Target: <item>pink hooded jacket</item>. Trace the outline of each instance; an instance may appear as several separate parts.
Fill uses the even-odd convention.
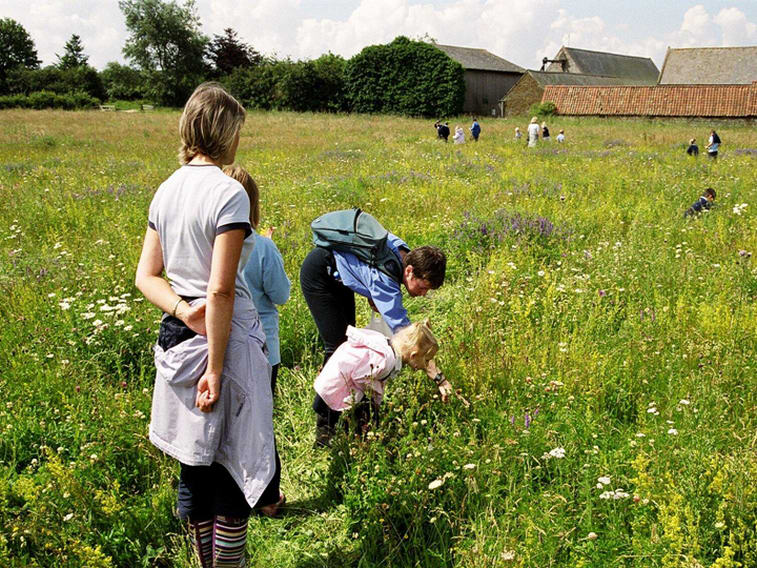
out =
[[[313,384],[317,393],[332,410],[343,411],[364,398],[367,392],[376,404],[380,404],[383,396],[385,380],[399,373],[403,361],[395,353],[387,338],[379,332],[347,326],[347,341],[339,346],[327,362]]]

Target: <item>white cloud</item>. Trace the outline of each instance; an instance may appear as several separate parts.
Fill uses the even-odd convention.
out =
[[[715,17],[714,22],[722,29],[723,45],[742,45],[757,42],[757,24],[748,21],[745,14],[735,7],[722,9]]]
[[[261,52],[279,57],[314,58],[329,51],[349,58],[367,45],[388,42],[399,34],[414,38],[428,34],[440,43],[482,48],[524,67],[539,68],[542,56],[553,57],[562,45],[652,57],[661,66],[666,46],[679,47],[703,45],[741,45],[757,43],[757,23],[741,10],[725,2],[690,5],[678,22],[669,22],[666,32],[643,36],[634,22],[613,23],[602,5],[589,17],[577,17],[580,3],[566,0],[403,0],[343,0],[324,9],[331,18],[317,17],[319,3],[311,0],[197,0],[197,9],[206,35],[221,34],[226,27],[232,27],[243,40]],[[101,69],[110,60],[124,61],[120,52],[127,37],[123,16],[116,0],[0,0],[0,15],[18,20],[30,32],[44,65],[53,63],[72,33],[79,34],[92,64]]]

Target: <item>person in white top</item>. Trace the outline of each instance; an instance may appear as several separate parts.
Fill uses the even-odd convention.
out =
[[[532,117],[532,118],[528,127],[528,147],[535,147],[537,143],[539,136],[540,132],[540,128],[538,122],[538,118],[536,116]]]
[[[263,514],[274,514],[283,497],[279,492],[280,468],[273,435],[270,366],[262,349],[266,339],[241,271],[252,249],[249,200],[243,186],[222,173],[220,166],[234,162],[246,110],[217,83],[204,83],[189,97],[179,123],[182,144],[179,156],[182,167],[169,177],[156,192],[149,210],[148,225],[136,274],[136,285],[149,301],[164,312],[155,349],[156,376],[149,433],[152,444],[181,462],[178,504],[180,516],[188,522],[190,537],[202,566],[214,566],[217,558],[227,558],[229,567],[243,563],[248,519],[252,506],[265,506]]]
[[[453,137],[453,140],[454,144],[461,144],[465,143],[465,135],[463,129],[459,124],[455,129],[455,133]]]
[[[560,129],[556,139],[558,143],[562,143],[566,140],[565,139],[564,129]]]

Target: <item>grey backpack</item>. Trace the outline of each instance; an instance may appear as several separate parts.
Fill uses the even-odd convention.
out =
[[[314,244],[319,247],[354,254],[357,258],[387,275],[398,283],[402,282],[403,269],[397,256],[388,244],[388,232],[374,217],[358,208],[354,208],[327,213],[315,219],[311,224]]]

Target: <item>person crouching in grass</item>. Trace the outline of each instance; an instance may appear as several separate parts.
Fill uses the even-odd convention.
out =
[[[693,216],[705,210],[709,210],[711,208],[716,196],[715,190],[711,187],[706,189],[703,195],[689,208],[685,211],[684,216],[685,217]]]
[[[365,433],[369,427],[369,420],[372,413],[374,426],[378,424],[378,408],[383,397],[386,381],[399,373],[404,364],[415,370],[424,370],[435,375],[434,381],[438,385],[446,381],[444,375],[437,369],[433,359],[438,350],[438,344],[426,320],[402,328],[389,339],[378,331],[349,326],[347,330],[347,341],[341,344],[325,364],[314,383],[317,396],[313,408],[316,413],[316,447],[325,447],[329,445],[339,418],[345,410],[353,410],[357,433]]]

